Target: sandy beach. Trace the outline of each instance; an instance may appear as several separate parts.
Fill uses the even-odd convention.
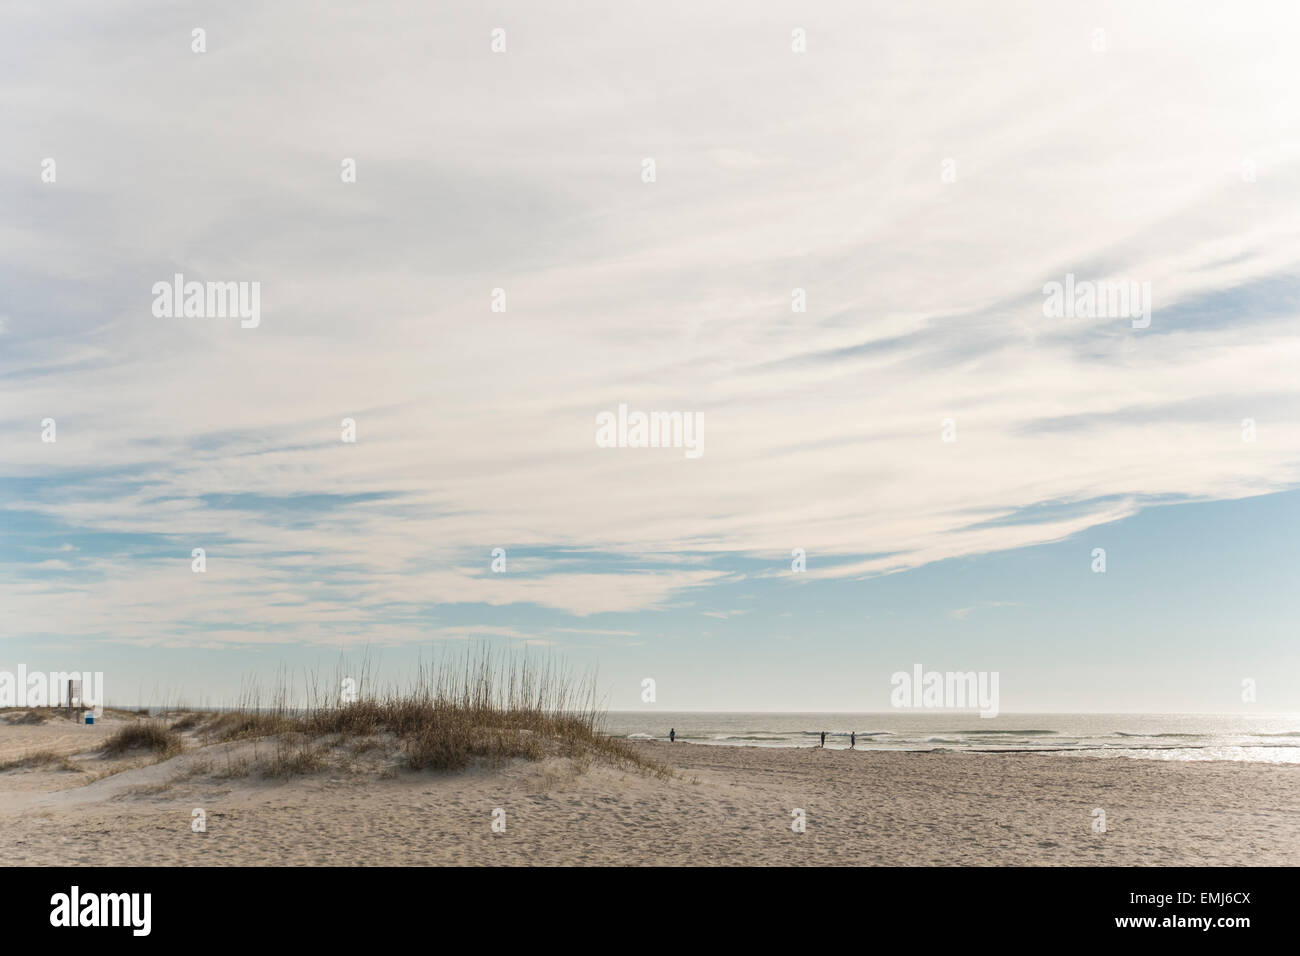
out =
[[[270,780],[255,769],[276,749],[273,741],[207,744],[187,732],[185,752],[163,761],[145,753],[107,759],[96,748],[130,716],[110,714],[92,728],[58,718],[39,724],[0,723],[0,765],[44,750],[68,761],[0,770],[0,850],[9,865],[1028,865],[1300,865],[1300,766],[1218,762],[1170,762],[1032,754],[878,753],[640,743],[640,751],[672,768],[670,776],[563,758],[475,766],[461,774],[408,770],[380,745],[319,771]],[[1106,833],[1093,833],[1093,808],[1105,810]],[[207,832],[192,830],[193,810],[203,809]],[[806,832],[792,831],[795,809],[805,810]],[[504,811],[505,832],[493,832],[494,810]]]

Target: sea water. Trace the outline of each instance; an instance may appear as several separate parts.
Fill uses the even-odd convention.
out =
[[[1172,760],[1218,760],[1300,763],[1300,715],[1025,714],[1002,714],[994,718],[982,718],[976,713],[802,713],[678,712],[644,710],[607,713],[603,726],[605,733],[630,739],[667,740],[670,729],[675,729],[678,741],[693,744],[768,747],[816,747],[824,730],[827,748],[847,748],[854,732],[858,750],[993,753],[1026,752]]]

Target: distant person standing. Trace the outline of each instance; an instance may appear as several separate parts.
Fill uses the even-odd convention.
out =
[[[855,732],[851,732],[851,744],[850,749],[855,749],[856,740],[856,736]]]
[[[823,731],[820,736],[821,742],[821,746],[824,750],[825,745],[825,741],[826,735],[825,731]]]
[[[675,728],[672,728],[669,735],[670,743],[675,743]]]

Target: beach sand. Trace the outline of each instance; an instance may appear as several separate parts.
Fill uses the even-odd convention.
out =
[[[398,769],[380,750],[359,755],[351,767],[276,780],[241,774],[245,765],[274,752],[274,742],[205,746],[190,738],[187,752],[160,763],[145,753],[111,761],[95,752],[102,740],[130,717],[110,715],[92,728],[58,718],[39,725],[0,724],[0,763],[41,749],[69,755],[77,769],[25,766],[0,772],[0,853],[8,865],[431,865],[1100,865],[1300,865],[1300,765],[1160,761],[1033,754],[926,754],[720,747],[644,742],[637,747],[675,770],[670,779],[594,763],[584,767],[562,758],[476,767],[456,775]],[[205,811],[207,833],[192,832],[193,809]],[[1094,807],[1105,810],[1106,833],[1092,832]],[[792,832],[793,809],[805,810],[806,833]],[[493,810],[504,810],[505,832],[493,833]]]

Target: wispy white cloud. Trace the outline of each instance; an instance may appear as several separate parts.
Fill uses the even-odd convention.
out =
[[[951,612],[951,617],[958,620],[963,620],[970,616],[972,612],[983,609],[1009,607],[1020,607],[1024,605],[1020,602],[1000,601],[988,601],[972,606],[955,609]]]
[[[1177,4],[917,8],[899,4],[747,5],[740,22],[686,3],[598,13],[545,2],[510,11],[507,54],[489,53],[487,24],[474,6],[368,6],[362,15],[295,4],[210,11],[208,54],[189,52],[187,18],[151,5],[6,8],[3,79],[10,148],[0,160],[6,304],[0,392],[6,475],[30,483],[3,504],[63,529],[164,537],[178,553],[67,558],[68,567],[0,566],[9,628],[147,641],[422,640],[438,625],[386,620],[396,606],[527,603],[574,615],[660,608],[737,577],[709,562],[717,554],[767,556],[781,569],[794,546],[808,551],[808,579],[881,574],[948,558],[1054,541],[1160,501],[1245,497],[1299,485],[1296,187],[1300,115],[1285,106],[1300,77],[1274,5],[1224,4],[1192,18]],[[263,282],[263,324],[152,317],[150,286],[173,274]],[[1156,313],[1145,331],[1113,318],[1045,320],[1041,286],[1066,274],[1151,282]],[[620,403],[705,414],[706,455],[595,447],[595,415]],[[529,551],[503,575],[488,571],[491,548]],[[624,559],[606,570],[549,548]],[[207,574],[189,573],[189,547],[210,549]],[[791,27],[808,29],[809,53],[790,53]],[[58,159],[57,184],[38,181],[42,157]],[[357,158],[357,184],[339,182],[342,158]],[[357,444],[338,441],[343,416],[357,420]],[[38,440],[45,416],[58,419],[58,443]],[[295,496],[350,496],[295,510]],[[507,312],[488,309],[495,287],[507,289]],[[808,312],[791,312],[792,289],[806,290]],[[639,164],[650,156],[659,180],[643,184]],[[1243,418],[1257,420],[1256,441],[1242,442]]]

